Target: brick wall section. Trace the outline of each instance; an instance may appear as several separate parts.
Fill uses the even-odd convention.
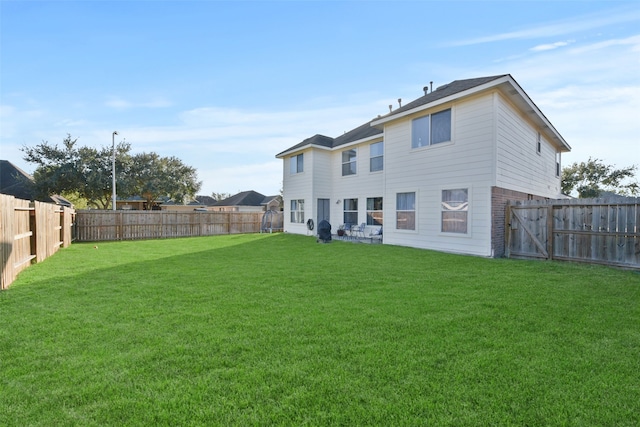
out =
[[[544,200],[548,198],[543,197],[497,187],[492,187],[491,206],[492,204],[492,249],[494,258],[503,257],[505,252],[505,218],[507,201]]]

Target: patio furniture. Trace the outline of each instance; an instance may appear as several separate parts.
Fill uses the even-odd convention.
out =
[[[365,231],[366,223],[362,223],[358,226],[359,225],[354,225],[351,230],[351,232],[352,236],[357,237],[365,238]]]
[[[371,243],[373,243],[375,239],[381,243],[382,242],[383,230],[381,226],[379,229],[374,230],[370,233],[368,237],[371,239]]]

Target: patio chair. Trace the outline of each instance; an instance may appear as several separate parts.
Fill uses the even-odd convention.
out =
[[[355,237],[360,237],[365,238],[365,230],[366,224],[362,222],[359,226],[355,225],[352,229],[352,233],[351,234]]]

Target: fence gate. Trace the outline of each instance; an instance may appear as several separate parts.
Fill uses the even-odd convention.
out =
[[[506,208],[505,249],[507,257],[522,258],[552,259],[596,263],[640,269],[640,199],[629,198],[616,200],[592,199],[532,201],[508,203]]]

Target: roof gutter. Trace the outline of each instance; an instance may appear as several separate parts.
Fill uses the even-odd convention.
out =
[[[284,151],[280,153],[275,156],[277,158],[283,158],[294,153],[303,151],[310,148],[316,148],[318,149],[331,151],[331,148],[329,147],[313,144],[307,144],[307,145]]]

